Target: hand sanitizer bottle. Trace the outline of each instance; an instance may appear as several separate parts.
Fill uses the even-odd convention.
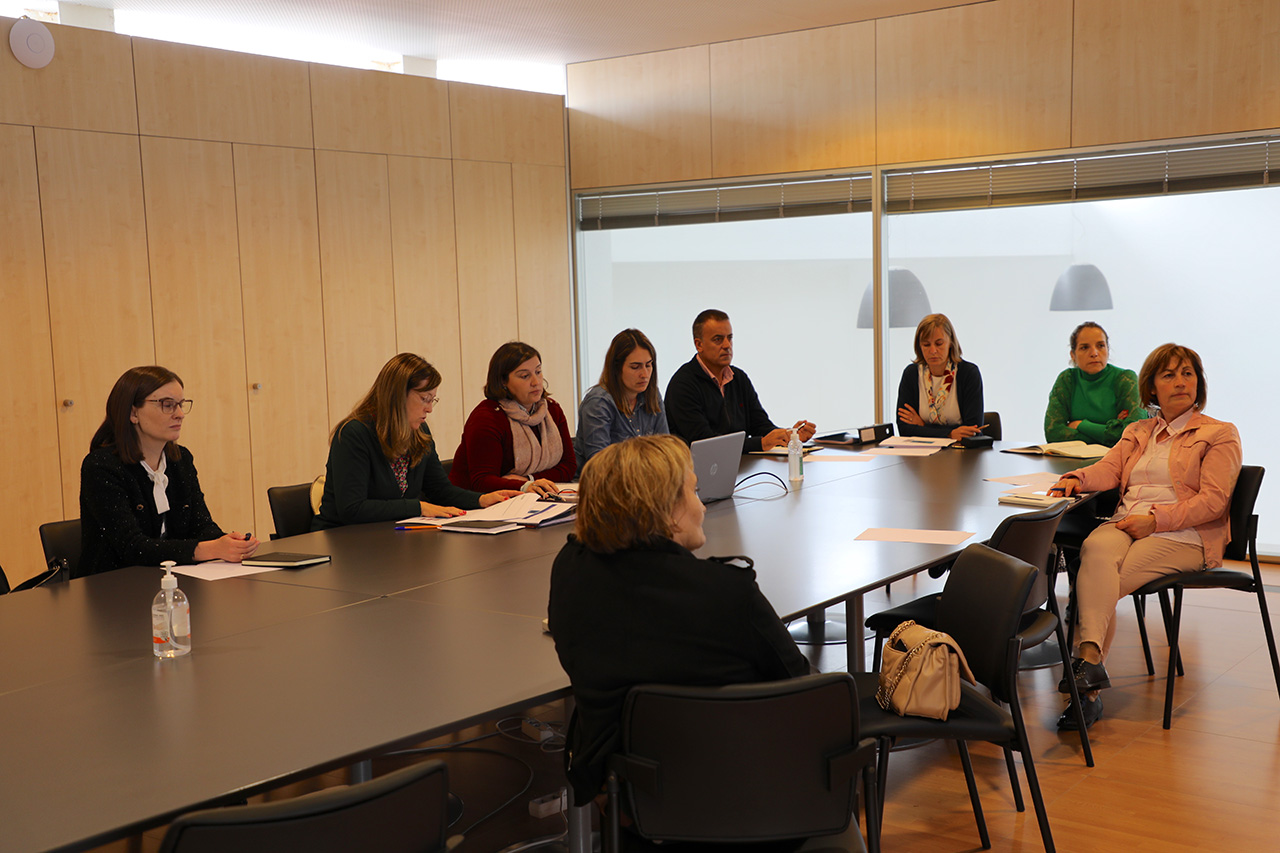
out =
[[[162,565],[166,571],[161,583],[161,591],[154,597],[151,610],[153,631],[153,653],[160,658],[174,658],[190,653],[191,647],[189,605],[187,597],[177,586],[177,580],[171,569],[177,564],[173,561],[164,561]]]
[[[797,484],[803,481],[804,477],[803,470],[803,457],[802,444],[796,429],[791,429],[788,445],[789,478],[791,482]]]

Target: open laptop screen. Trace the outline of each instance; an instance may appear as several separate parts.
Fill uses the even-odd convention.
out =
[[[704,504],[731,497],[737,478],[746,433],[741,431],[692,442],[691,448],[698,495]]]

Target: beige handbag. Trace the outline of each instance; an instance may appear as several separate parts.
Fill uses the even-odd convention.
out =
[[[945,721],[949,713],[958,706],[961,694],[959,679],[963,677],[972,684],[974,679],[961,649],[949,635],[919,625],[913,621],[905,621],[897,627],[884,645],[882,666],[876,698],[881,707],[901,715],[916,715]]]

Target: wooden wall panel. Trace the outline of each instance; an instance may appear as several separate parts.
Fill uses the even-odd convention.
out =
[[[459,159],[538,164],[564,166],[564,97],[470,84],[450,82],[449,90],[453,156]]]
[[[513,204],[519,337],[541,351],[546,376],[553,393],[557,394],[572,428],[576,423],[576,401],[572,392],[575,355],[573,344],[573,295],[568,257],[570,243],[564,169],[559,167],[516,164],[512,168]]]
[[[464,408],[467,412],[484,397],[482,391],[490,357],[500,344],[518,337],[520,329],[518,317],[511,165],[454,160],[453,167],[459,302],[463,383],[462,394]]]
[[[315,130],[315,148],[347,151],[440,157],[450,157],[450,124],[448,84],[431,78],[310,64],[311,106]]]
[[[312,147],[311,105],[307,63],[136,38],[133,45],[137,92],[138,125],[142,134],[210,140],[306,147]]]
[[[181,442],[192,450],[200,473],[200,482],[215,521],[226,531],[255,531],[254,502],[245,365],[243,317],[240,284],[235,187],[231,144],[145,137],[141,141],[156,359],[182,376],[187,396],[197,401],[183,425]]]
[[[865,166],[875,163],[875,24],[860,23],[710,45],[713,168],[717,177]]]
[[[571,177],[574,188],[699,179],[711,177],[711,135],[709,47],[702,46],[567,66]]]
[[[442,459],[452,458],[468,410],[464,408],[460,338],[460,322],[454,221],[452,168],[449,161],[423,158],[389,157],[388,162],[391,208],[392,250],[394,270],[397,350],[417,353],[432,363],[442,374],[441,399],[428,420]]]
[[[137,133],[132,54],[129,37],[74,27],[48,25],[54,39],[55,56],[49,65],[41,69],[29,69],[19,63],[8,48],[7,38],[13,23],[12,19],[0,18],[0,30],[4,35],[4,48],[0,50],[0,122],[62,128]]]
[[[315,154],[329,410],[335,419],[345,416],[374,381],[380,369],[396,351],[395,297],[392,262],[387,160],[386,156],[319,151]]]
[[[0,396],[6,401],[0,412],[0,470],[7,472],[0,516],[0,563],[13,586],[38,572],[44,563],[37,533],[38,525],[65,517],[59,465],[58,426],[52,354],[34,134],[31,127],[0,125],[0,248],[0,268],[3,272],[4,307],[0,312],[0,363],[7,366],[0,374]],[[71,505],[66,514],[76,518],[79,505]]]
[[[1235,132],[1280,126],[1280,89],[1275,82],[1280,73],[1280,5],[1272,0],[1234,0],[1228,4],[1211,0],[1076,0],[1075,22],[1072,144],[1079,146]]]
[[[93,432],[103,419],[106,398],[115,381],[129,367],[155,363],[139,142],[136,136],[37,128],[35,132],[53,347],[54,378],[59,407],[58,430],[61,453],[63,502],[68,514],[78,516],[79,469]]]
[[[1072,0],[1000,0],[988,3],[877,21],[877,152],[880,163],[990,155],[1066,147],[1070,144]]]
[[[310,150],[244,145],[233,146],[245,347],[256,520],[254,530],[262,540],[274,528],[266,499],[267,488],[310,481],[325,470],[328,431],[337,420],[331,416],[327,400],[326,360],[314,156]]]

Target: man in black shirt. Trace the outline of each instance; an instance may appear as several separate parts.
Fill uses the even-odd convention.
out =
[[[767,450],[788,443],[789,430],[776,426],[768,417],[749,378],[743,370],[731,366],[733,351],[733,332],[727,313],[714,309],[701,311],[693,323],[693,333],[696,355],[674,373],[668,385],[664,403],[671,432],[688,442],[740,431],[747,432],[744,452]],[[817,427],[803,418],[794,425],[803,441],[811,439]]]

